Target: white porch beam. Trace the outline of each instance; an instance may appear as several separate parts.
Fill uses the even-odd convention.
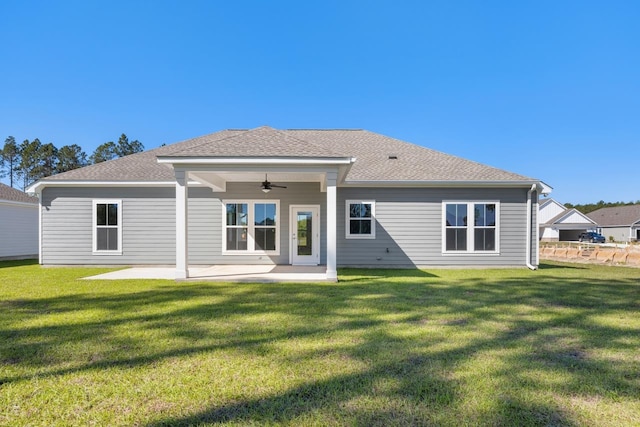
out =
[[[188,190],[189,172],[182,170],[175,170],[176,182],[176,195],[175,199],[176,209],[176,279],[186,279],[189,277],[188,262]]]
[[[326,278],[329,280],[337,280],[337,202],[337,172],[327,172],[326,176],[327,212],[327,261]]]
[[[199,173],[191,172],[190,177],[201,184],[206,186],[217,192],[226,192],[226,181],[219,176],[211,173]]]

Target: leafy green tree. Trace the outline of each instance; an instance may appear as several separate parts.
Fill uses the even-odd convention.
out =
[[[90,157],[90,162],[94,164],[133,154],[144,151],[144,147],[142,143],[137,140],[129,141],[128,137],[123,133],[120,137],[117,143],[110,141],[99,145]]]
[[[601,200],[596,203],[581,204],[577,204],[565,203],[565,207],[570,208],[568,209],[574,208],[584,214],[587,214],[602,208],[609,207],[627,206],[631,205],[640,204],[640,201],[632,202],[634,201],[626,202],[619,201],[617,202],[605,202]]]
[[[41,145],[37,153],[37,164],[31,173],[33,181],[36,181],[42,178],[55,174],[56,172],[58,160],[58,149],[51,143]]]
[[[38,138],[37,138],[32,141],[25,140],[20,144],[19,149],[21,158],[18,168],[18,175],[22,180],[22,189],[25,190],[29,185],[35,181],[34,177],[36,174],[34,172],[40,164],[39,158],[42,145]]]
[[[83,151],[81,147],[76,144],[66,145],[58,149],[57,158],[56,173],[61,173],[82,167],[87,165],[88,161],[86,153]]]
[[[123,133],[120,137],[117,144],[116,151],[117,155],[120,157],[144,151],[144,147],[142,143],[137,140],[129,141],[128,137]]]
[[[114,159],[118,157],[116,146],[114,142],[110,141],[98,146],[94,152],[90,157],[90,163],[95,164]]]
[[[0,177],[9,177],[10,187],[14,187],[14,181],[17,181],[17,176],[20,160],[20,153],[19,148],[13,136],[10,136],[6,138],[4,146],[0,151]]]

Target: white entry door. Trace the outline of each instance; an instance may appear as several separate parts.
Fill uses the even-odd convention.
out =
[[[320,261],[320,218],[318,205],[292,205],[290,208],[290,230],[291,234],[290,247],[290,260],[292,265],[318,265]]]

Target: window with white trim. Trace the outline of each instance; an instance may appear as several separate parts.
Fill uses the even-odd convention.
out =
[[[228,254],[265,253],[279,254],[279,222],[278,217],[279,201],[242,201],[224,201],[223,208],[226,219],[223,225],[224,244],[223,251]]]
[[[355,238],[367,239],[371,239],[375,238],[375,201],[346,200],[346,211],[345,215],[346,221],[345,227],[346,233],[346,238],[357,239]]]
[[[499,203],[492,201],[462,202],[456,201],[443,202],[443,252],[448,253],[499,253]]]
[[[93,200],[93,251],[97,253],[113,253],[120,254],[122,251],[122,204],[121,200]]]

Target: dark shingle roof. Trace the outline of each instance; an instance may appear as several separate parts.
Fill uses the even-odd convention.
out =
[[[38,204],[38,199],[23,192],[1,183],[0,184],[0,200],[16,202],[25,203]]]
[[[600,226],[629,226],[639,221],[640,221],[640,205],[629,205],[624,206],[601,208],[586,215],[596,222]]]
[[[356,157],[356,161],[346,177],[347,181],[521,181],[533,182],[534,179],[426,148],[365,130],[277,130],[266,126],[250,130],[225,130],[185,141],[49,177],[45,181],[71,180],[90,181],[171,181],[175,179],[173,172],[168,166],[157,163],[157,156],[182,157],[295,157],[334,158]]]

